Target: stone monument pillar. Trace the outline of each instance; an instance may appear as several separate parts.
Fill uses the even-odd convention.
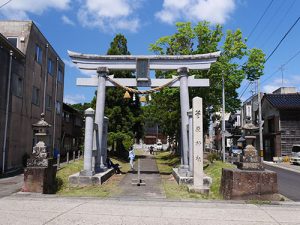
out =
[[[203,115],[202,102],[202,98],[198,97],[194,97],[192,102],[193,106],[192,111],[192,130],[193,136],[192,140],[193,152],[193,185],[189,187],[189,191],[193,192],[197,192],[205,194],[209,194],[209,187],[211,183],[211,179],[209,179],[209,178],[204,176],[203,166]],[[205,177],[205,184],[204,181],[204,177]]]
[[[33,129],[37,129],[39,131],[35,134],[37,142],[33,149],[31,156],[27,162],[27,166],[24,171],[24,184],[22,188],[22,192],[36,192],[46,194],[51,194],[56,192],[56,175],[57,167],[53,165],[55,163],[53,158],[49,158],[48,155],[49,155],[48,148],[45,143],[48,143],[49,133],[48,129],[52,126],[44,120],[44,115],[42,112],[41,116],[41,120],[34,124],[33,125]]]

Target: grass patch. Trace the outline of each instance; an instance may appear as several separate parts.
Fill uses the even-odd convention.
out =
[[[224,163],[221,161],[214,161],[213,163],[208,165],[205,169],[204,171],[206,175],[212,178],[212,184],[210,188],[210,192],[209,197],[211,199],[222,199],[222,197],[219,192],[220,185],[221,181],[222,172],[222,168],[235,168],[235,165],[228,163]]]
[[[118,185],[121,180],[130,169],[129,163],[123,160],[114,157],[110,157],[113,163],[118,163],[121,167],[122,175],[114,175],[107,181],[104,184],[86,187],[69,187],[68,178],[69,176],[82,170],[83,166],[83,160],[76,161],[69,164],[65,164],[57,173],[56,179],[57,177],[58,188],[57,195],[67,196],[98,197],[113,197],[120,193],[119,192]]]
[[[161,174],[171,174],[172,172],[172,168],[177,167],[180,163],[180,157],[176,155],[171,153],[172,152],[158,152],[156,156],[155,156],[158,169]]]
[[[270,205],[272,202],[269,200],[257,200],[253,199],[255,200],[246,200],[247,205],[248,204],[263,205]]]
[[[213,182],[211,187],[209,196],[202,195],[198,193],[189,193],[187,185],[178,185],[172,174],[172,168],[178,166],[180,163],[180,157],[172,154],[171,152],[163,152],[156,155],[156,160],[158,168],[162,178],[162,181],[167,198],[176,199],[222,199],[222,197],[219,193],[220,184],[222,171],[222,168],[234,168],[234,165],[228,163],[224,163],[220,161],[215,161],[214,163],[206,165],[204,171],[206,175],[212,177]]]

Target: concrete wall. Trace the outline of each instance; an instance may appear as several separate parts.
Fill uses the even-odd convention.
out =
[[[56,116],[55,141],[58,148],[60,148],[61,126],[61,114],[55,116],[55,96],[57,73],[57,66],[61,67],[62,72],[64,75],[64,64],[49,43],[48,50],[48,57],[46,55],[46,44],[48,44],[47,40],[32,21],[0,21],[0,29],[2,34],[7,37],[18,37],[18,47],[26,56],[24,65],[25,69],[23,83],[23,90],[22,97],[16,96],[12,94],[11,99],[10,112],[11,114],[9,122],[8,151],[6,169],[10,169],[20,167],[22,166],[22,156],[26,153],[30,154],[32,152],[33,138],[32,124],[37,122],[40,118],[40,114],[43,112],[44,96],[44,82],[46,77],[47,86],[46,87],[46,93],[52,97],[51,107],[49,110],[45,110],[45,120],[52,125],[50,132],[50,138],[53,138],[53,131],[54,119]],[[63,92],[63,79],[62,82],[58,82],[57,95],[57,99],[61,104],[61,110],[62,112]],[[35,59],[36,43],[42,48],[43,53],[41,65]],[[32,94],[33,86],[39,89],[39,104],[37,105],[32,103]],[[54,71],[53,75],[47,74],[47,57],[52,59],[54,63]],[[52,146],[53,140],[49,141],[50,146],[49,150],[52,154]],[[22,72],[18,72],[19,76]]]

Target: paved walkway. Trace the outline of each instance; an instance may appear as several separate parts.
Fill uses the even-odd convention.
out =
[[[12,224],[16,225],[21,224],[40,225],[45,224],[49,225],[60,224],[69,225],[90,224],[113,225],[138,225],[156,224],[163,225],[194,225],[198,224],[205,225],[279,225],[293,225],[300,224],[300,204],[292,203],[284,203],[276,205],[256,205],[240,203],[197,201],[175,201],[149,200],[133,201],[122,199],[107,199],[107,200],[91,198],[64,198],[52,196],[44,196],[38,195],[35,197],[18,194],[16,195],[0,199],[0,224]]]
[[[145,186],[138,186],[132,184],[132,179],[138,179],[137,169],[138,171],[138,159],[135,160],[135,166],[134,164],[135,171],[127,173],[122,180],[119,185],[121,192],[118,197],[124,198],[139,199],[149,199],[166,198],[161,181],[161,178],[154,157],[150,155],[144,155],[140,157],[140,166],[141,170],[140,174],[140,178],[145,181]]]

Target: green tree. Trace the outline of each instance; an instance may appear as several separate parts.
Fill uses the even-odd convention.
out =
[[[264,66],[264,55],[262,51],[258,49],[248,49],[245,38],[244,40],[241,30],[238,29],[234,31],[228,30],[224,36],[222,26],[218,25],[212,26],[206,21],[198,23],[194,28],[189,22],[185,23],[180,22],[176,24],[177,28],[177,32],[172,35],[159,38],[155,43],[150,45],[150,50],[158,54],[182,55],[191,54],[201,54],[218,51],[222,52],[216,63],[212,64],[210,70],[206,71],[190,71],[190,75],[195,75],[196,78],[210,78],[210,87],[204,88],[189,88],[190,97],[190,101],[193,97],[198,96],[203,98],[204,120],[204,126],[207,131],[210,113],[220,110],[222,99],[222,73],[225,79],[226,111],[233,112],[240,107],[240,102],[237,91],[240,86],[243,79],[246,78],[250,80],[256,79],[262,75]],[[180,132],[180,123],[175,121],[179,121],[180,116],[179,97],[179,92],[178,88],[170,91],[170,88],[166,88],[159,93],[153,96],[153,100],[150,104],[152,108],[152,116],[156,117],[162,124],[167,135],[173,135],[178,138]],[[157,77],[169,77],[176,75],[176,71],[170,72],[164,72],[160,71],[156,73]],[[174,104],[179,107],[174,109]],[[165,101],[166,105],[162,106]]]
[[[114,150],[116,150],[121,154],[125,152],[133,143],[134,142],[134,138],[139,139],[143,136],[143,130],[142,111],[138,97],[134,102],[132,98],[130,99],[124,99],[123,97],[125,92],[122,88],[116,87],[108,87],[106,93],[105,114],[109,119],[109,124],[108,128],[109,136],[109,142]],[[111,43],[109,48],[107,52],[108,55],[131,55],[127,48],[127,41],[125,37],[121,34],[117,34]],[[114,71],[113,73],[115,78],[133,78],[132,72],[128,71]]]
[[[84,113],[85,110],[93,106],[92,105],[91,103],[88,103],[84,102],[86,103],[81,103],[71,104],[71,106],[75,109],[76,109],[81,112]]]

